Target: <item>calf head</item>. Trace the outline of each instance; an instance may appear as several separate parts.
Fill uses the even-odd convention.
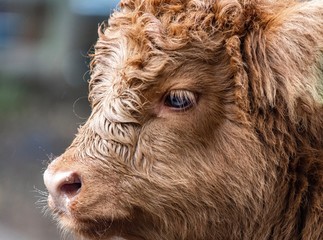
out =
[[[317,77],[318,45],[322,43],[322,29],[316,28],[320,37],[308,39],[309,46],[304,49],[293,47],[298,51],[313,49],[308,54],[309,59],[300,59],[298,64],[303,66],[302,73],[308,76],[306,82],[293,83],[286,72],[286,82],[279,82],[284,76],[278,76],[283,69],[275,55],[280,56],[288,68],[294,64],[293,55],[283,58],[279,54],[286,51],[279,41],[292,41],[278,35],[284,31],[284,23],[293,20],[280,19],[277,12],[290,11],[291,16],[299,14],[301,8],[294,1],[283,4],[262,1],[194,1],[125,0],[120,3],[120,9],[113,14],[108,23],[100,26],[91,65],[91,78],[89,84],[89,100],[93,110],[86,123],[80,127],[74,141],[65,153],[50,163],[43,177],[49,192],[48,204],[62,227],[92,239],[109,239],[117,236],[130,239],[227,239],[228,233],[234,239],[269,236],[282,213],[288,190],[281,178],[288,168],[288,162],[279,162],[277,153],[288,160],[294,146],[283,143],[287,138],[278,139],[271,135],[276,128],[280,135],[290,136],[286,125],[295,123],[295,105],[301,95],[305,94],[302,101],[316,107],[318,95],[314,82]],[[303,6],[306,11],[321,12],[317,6],[312,8]],[[297,73],[295,78],[301,79],[303,75]],[[313,28],[319,24],[311,23]]]

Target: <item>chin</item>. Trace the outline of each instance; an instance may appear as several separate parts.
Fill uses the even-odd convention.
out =
[[[83,237],[90,240],[114,240],[118,239],[131,240],[142,239],[135,236],[129,232],[131,223],[129,220],[123,219],[118,219],[98,218],[94,219],[88,218],[79,218],[72,213],[66,212],[54,212],[55,218],[57,220],[60,227],[63,231],[69,232],[76,236]]]

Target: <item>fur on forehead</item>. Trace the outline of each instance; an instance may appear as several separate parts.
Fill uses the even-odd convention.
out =
[[[90,92],[89,98],[93,106],[97,105],[107,96],[115,95],[119,97],[124,93],[124,89],[129,89],[127,96],[129,100],[129,91],[138,89],[137,93],[142,92],[143,88],[149,88],[155,81],[161,73],[164,75],[183,63],[183,59],[198,59],[206,62],[219,61],[214,57],[223,53],[223,47],[229,33],[238,29],[229,30],[231,25],[237,26],[237,21],[243,22],[241,19],[243,15],[241,5],[236,1],[131,1],[127,0],[120,3],[120,9],[111,16],[108,23],[103,23],[99,28],[99,37],[95,47],[95,51],[92,56],[91,69]],[[139,102],[134,105],[141,105]]]
[[[225,61],[229,58],[224,59],[225,54],[231,58],[229,71],[235,72],[236,78],[236,85],[248,90],[248,81],[240,82],[244,75],[242,63],[241,42],[247,34],[258,29],[265,31],[273,30],[281,24],[276,16],[289,6],[296,5],[296,1],[230,0],[168,0],[164,1],[158,0],[122,0],[119,8],[110,18],[108,24],[103,23],[99,29],[99,38],[95,47],[95,52],[92,57],[91,70],[90,91],[89,98],[93,106],[103,103],[102,99],[109,98],[109,103],[117,109],[125,108],[133,110],[127,113],[128,117],[133,116],[133,112],[139,112],[144,104],[143,90],[148,89],[160,79],[160,74],[171,72],[184,61],[197,59],[203,62]],[[298,95],[306,90],[317,96],[316,89],[307,89],[314,84],[300,84],[293,86],[289,86],[294,80],[285,81],[277,84],[275,80],[262,79],[264,88],[262,96],[272,107],[275,103],[275,98],[278,87],[275,85],[282,84],[281,89],[294,89],[289,92],[296,93],[290,97],[284,94],[292,112]],[[268,49],[269,53],[274,54],[277,47],[273,41]],[[235,95],[242,95],[241,99],[247,99],[247,91]],[[240,103],[241,107],[245,108],[249,103]],[[264,72],[263,76],[274,76]],[[248,39],[252,44],[251,33]],[[298,44],[294,44],[293,48],[297,49]],[[252,45],[250,49],[254,49]]]
[[[95,46],[95,50],[91,64],[90,92],[89,97],[92,107],[106,103],[110,105],[102,107],[107,111],[111,110],[111,114],[106,114],[108,119],[112,122],[113,111],[118,113],[123,118],[122,122],[136,122],[133,118],[134,112],[138,112],[141,116],[140,110],[144,104],[142,93],[154,84],[161,74],[173,73],[175,68],[183,63],[183,59],[190,61],[198,59],[204,62],[218,61],[223,58],[223,52],[229,25],[234,23],[241,14],[241,8],[237,1],[221,5],[207,2],[181,1],[129,1],[124,1],[119,4],[121,8],[110,17],[108,24],[103,23],[98,30],[99,38]],[[226,15],[227,22],[215,21],[219,14]],[[129,109],[133,111],[123,111],[124,115],[119,113],[123,109]]]
[[[120,4],[120,9],[114,12],[107,23],[103,23],[99,29],[99,38],[96,45],[91,66],[92,76],[90,83],[90,90],[98,81],[97,76],[101,77],[104,72],[110,73],[109,69],[117,72],[118,76],[108,76],[112,79],[123,79],[123,83],[131,83],[135,85],[154,79],[161,73],[165,73],[165,67],[168,62],[172,67],[177,59],[199,59],[211,63],[222,50],[229,38],[235,35],[241,36],[245,34],[247,28],[257,29],[261,24],[265,25],[275,12],[275,8],[281,9],[282,3],[272,2],[270,7],[265,4],[256,4],[262,0],[251,1],[247,0],[147,0],[123,0]],[[289,1],[285,1],[284,5],[288,5]],[[263,9],[256,9],[261,5]]]

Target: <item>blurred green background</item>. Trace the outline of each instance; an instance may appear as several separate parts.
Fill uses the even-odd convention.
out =
[[[45,190],[42,178],[42,174],[49,159],[61,154],[69,144],[75,135],[78,125],[84,123],[89,113],[89,105],[87,101],[87,87],[89,59],[87,55],[96,41],[98,24],[108,18],[118,2],[113,0],[0,0],[0,240],[46,240],[69,239],[60,235],[55,223],[49,217],[42,214],[40,205],[35,203],[41,195],[33,189]]]

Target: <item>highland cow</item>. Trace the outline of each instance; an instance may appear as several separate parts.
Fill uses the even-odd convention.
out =
[[[92,56],[89,95],[92,112],[87,122],[79,128],[76,138],[63,155],[51,162],[44,174],[44,180],[49,192],[48,205],[62,227],[89,239],[202,240],[240,240],[291,239],[316,240],[323,239],[323,106],[322,102],[323,44],[323,1],[263,0],[123,0],[107,22],[98,27],[99,36]]]

